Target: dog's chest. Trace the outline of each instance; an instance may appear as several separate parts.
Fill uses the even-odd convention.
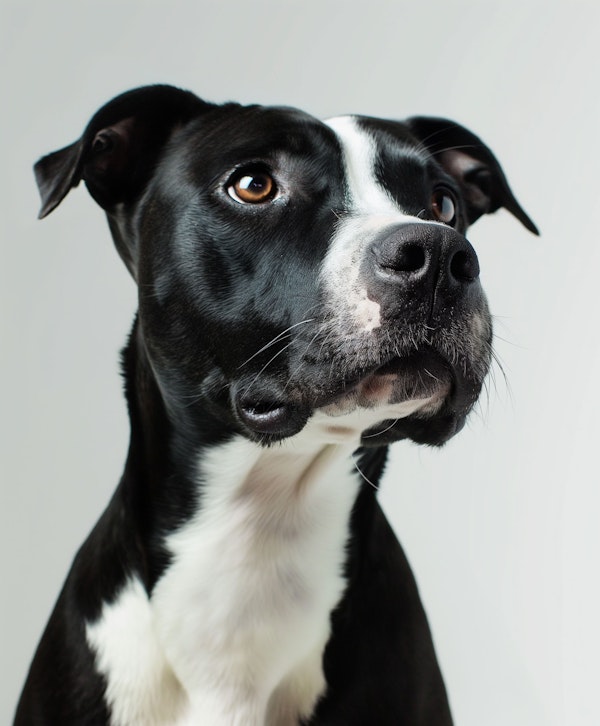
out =
[[[178,724],[206,723],[285,726],[298,723],[299,716],[309,714],[325,685],[322,669],[322,653],[329,636],[330,616],[344,589],[343,570],[351,509],[357,494],[358,481],[346,451],[340,456],[339,446],[329,446],[311,454],[288,447],[265,451],[239,438],[204,457],[200,465],[201,504],[198,512],[187,524],[166,539],[173,561],[155,588],[150,602],[152,635],[165,662],[158,667],[173,673],[179,695],[167,687],[164,697],[177,705],[173,712]],[[147,682],[156,686],[157,673],[148,673]]]

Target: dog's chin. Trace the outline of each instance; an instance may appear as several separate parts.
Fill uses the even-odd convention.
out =
[[[417,411],[430,412],[438,410],[442,402],[451,393],[453,381],[450,371],[441,358],[429,355],[425,358],[419,354],[401,358],[395,357],[369,374],[359,379],[357,383],[349,386],[330,403],[319,408],[326,415],[336,417],[352,414],[356,409],[371,411],[376,415],[381,415],[388,409],[399,418],[410,416]]]
[[[386,445],[405,438],[416,439],[410,433],[416,422],[415,435],[421,433],[422,443],[442,444],[451,436],[451,426],[439,426],[441,412],[446,410],[453,396],[454,386],[450,371],[440,361],[430,361],[426,368],[418,366],[414,359],[395,359],[362,380],[358,385],[331,403],[317,410],[315,415],[325,436],[331,436],[333,440],[354,439],[364,446],[377,446]]]
[[[467,401],[457,394],[456,378],[450,365],[438,355],[416,353],[403,358],[394,358],[374,370],[348,379],[324,392],[319,390],[312,395],[304,395],[301,399],[276,401],[267,397],[238,395],[233,397],[237,417],[248,437],[264,445],[272,444],[297,435],[306,430],[306,435],[312,439],[316,436],[322,443],[353,443],[368,446],[381,446],[406,438],[429,445],[441,445],[461,429],[468,411],[477,395],[469,395]]]

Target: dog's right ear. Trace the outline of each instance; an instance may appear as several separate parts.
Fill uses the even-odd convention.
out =
[[[57,207],[70,190],[84,180],[93,198],[106,210],[119,203],[131,202],[140,195],[154,168],[161,151],[173,130],[212,106],[191,93],[164,84],[139,88],[120,95],[101,108],[94,116],[78,141],[40,159],[33,167],[42,202],[39,218],[45,217]]]
[[[511,213],[532,233],[538,235],[539,230],[520,205],[511,190],[505,175],[498,161],[490,149],[473,133],[461,125],[443,118],[423,117],[414,117],[407,120],[406,124],[432,156],[458,183],[462,190],[466,204],[466,223],[471,226],[481,215],[491,213],[503,207]]]

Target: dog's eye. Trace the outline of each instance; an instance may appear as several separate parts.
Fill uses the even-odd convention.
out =
[[[277,190],[274,180],[267,172],[259,171],[246,171],[239,172],[232,177],[228,183],[227,188],[228,194],[236,201],[243,204],[259,204],[267,202],[273,199],[276,194]]]
[[[434,191],[431,201],[431,207],[434,215],[437,220],[446,224],[451,225],[456,221],[457,205],[454,197],[449,190],[443,188]]]

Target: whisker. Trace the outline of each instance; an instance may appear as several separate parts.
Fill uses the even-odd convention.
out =
[[[287,348],[291,346],[294,341],[292,340],[284,346],[262,367],[245,388],[239,397],[243,397],[254,384],[260,376],[273,361],[287,349]]]
[[[432,373],[426,368],[423,368],[423,371],[434,380],[439,383],[441,383],[441,380]]]
[[[527,348],[526,347],[521,345],[501,336],[496,332],[494,332],[494,338],[499,340],[513,347],[517,348],[521,350],[527,350]]]
[[[321,333],[327,323],[323,322],[319,327],[315,334],[307,344],[301,356],[299,364],[289,376],[287,381],[283,389],[283,393],[286,391],[288,386],[294,378],[304,365],[304,358],[307,352],[311,346]]]
[[[328,332],[323,340],[319,349],[318,358],[320,358],[322,354],[324,346],[328,343],[335,331],[334,332],[333,326],[329,332]],[[327,324],[328,323],[324,323],[324,324],[322,328],[323,330]]]
[[[379,487],[369,480],[367,476],[361,470],[358,465],[358,464],[355,459],[353,462],[356,469],[365,482],[369,484],[375,491],[379,491]]]
[[[393,428],[400,419],[396,418],[390,425],[384,429],[373,434],[365,435],[362,436],[362,438],[374,438],[383,434]]]
[[[331,211],[338,221],[342,221],[343,217],[347,217],[352,213],[348,210],[344,209],[338,209],[332,208]]]
[[[506,388],[508,394],[511,401],[514,401],[513,393],[508,376],[500,359],[496,351],[492,349],[491,354],[493,362],[495,363],[499,370],[502,375]]]
[[[459,127],[459,125],[453,122],[449,122],[445,125],[443,127],[439,128],[432,132],[422,139],[420,139],[421,143],[425,144],[435,137],[448,132],[449,130],[454,129]]]
[[[285,336],[289,334],[291,330],[303,324],[311,322],[315,320],[315,318],[308,318],[297,323],[293,325],[282,331],[270,341],[264,345],[244,362],[238,366],[238,369],[243,367],[260,354],[280,340]]]

